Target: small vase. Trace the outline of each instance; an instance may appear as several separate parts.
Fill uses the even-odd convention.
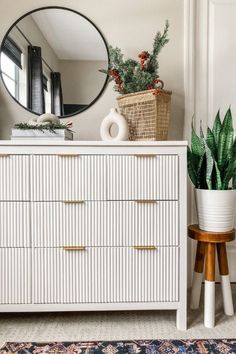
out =
[[[197,210],[199,226],[199,228],[206,231],[220,232],[231,231],[234,227],[235,210],[236,202],[236,190],[213,190],[195,189],[195,194]]]
[[[102,122],[100,129],[100,133],[102,140],[107,141],[120,141],[127,140],[128,138],[128,125],[124,117],[117,112],[115,108],[111,108],[110,113],[106,116]],[[114,124],[118,126],[118,132],[116,136],[112,136],[111,133],[111,128],[113,124]]]

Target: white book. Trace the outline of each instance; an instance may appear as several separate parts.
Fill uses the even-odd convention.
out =
[[[46,130],[32,129],[12,129],[12,131],[11,140],[15,140],[28,139],[33,140],[37,139],[42,140],[73,140],[73,132],[69,131],[65,129],[57,129],[53,132],[49,130],[45,129]]]

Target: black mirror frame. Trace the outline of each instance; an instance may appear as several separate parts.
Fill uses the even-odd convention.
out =
[[[60,9],[69,11],[75,13],[80,16],[81,16],[89,22],[99,33],[104,43],[107,52],[108,64],[108,68],[109,66],[109,52],[108,45],[104,36],[99,28],[86,16],[75,10],[66,7],[60,6],[46,6],[44,7],[37,8],[35,9],[30,11],[23,15],[12,24],[3,38],[0,48],[0,55],[1,55],[3,47],[4,42],[11,31],[16,25],[17,23],[27,16],[28,16],[40,10],[53,9]],[[60,119],[71,117],[79,114],[87,110],[88,109],[100,98],[104,91],[107,85],[109,77],[107,75],[103,85],[100,91],[90,104],[80,110],[68,115],[59,116]],[[12,95],[8,89],[3,78],[1,66],[1,60],[0,63],[0,76],[4,86],[9,94],[14,100],[16,103],[29,112],[35,115],[41,115],[37,113],[32,111],[23,105],[13,96]]]

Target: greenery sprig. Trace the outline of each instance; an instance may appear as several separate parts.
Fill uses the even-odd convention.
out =
[[[206,137],[205,137],[201,127],[200,132],[198,136],[193,127],[192,128],[191,147],[188,147],[188,173],[191,180],[195,187],[200,189],[221,190],[236,189],[236,138],[234,138],[234,130],[231,109],[229,108],[226,113],[223,121],[221,121],[220,112],[217,113],[212,130],[208,126]]]
[[[73,132],[68,125],[61,123],[54,123],[40,124],[34,125],[28,124],[27,122],[25,123],[18,123],[14,125],[15,130],[16,129],[27,130],[29,129],[32,130],[39,130],[43,132],[45,131],[43,130],[48,130],[56,134],[56,129],[64,129],[68,131]]]
[[[109,65],[108,70],[101,69],[99,71],[108,75],[110,80],[115,82],[114,90],[122,94],[132,93],[152,89],[162,88],[163,84],[161,80],[159,80],[158,70],[159,70],[158,56],[161,50],[169,41],[168,37],[169,23],[167,20],[165,26],[163,33],[159,32],[158,31],[154,39],[152,52],[143,51],[138,55],[139,61],[132,59],[127,59],[125,60],[120,48],[109,46]]]

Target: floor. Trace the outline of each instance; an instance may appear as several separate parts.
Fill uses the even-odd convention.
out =
[[[175,326],[175,311],[155,311],[117,312],[77,313],[11,314],[0,314],[0,346],[6,341],[35,341],[39,342],[50,341],[76,341],[99,340],[152,339],[170,338],[174,339],[197,338],[236,338],[236,314],[232,317],[226,317],[222,311],[222,303],[220,287],[217,285],[216,296],[216,327],[213,329],[208,329],[203,326],[203,304],[199,310],[193,311],[189,310],[188,315],[188,331],[178,331]],[[236,310],[236,285],[233,285],[233,291],[234,305]]]

